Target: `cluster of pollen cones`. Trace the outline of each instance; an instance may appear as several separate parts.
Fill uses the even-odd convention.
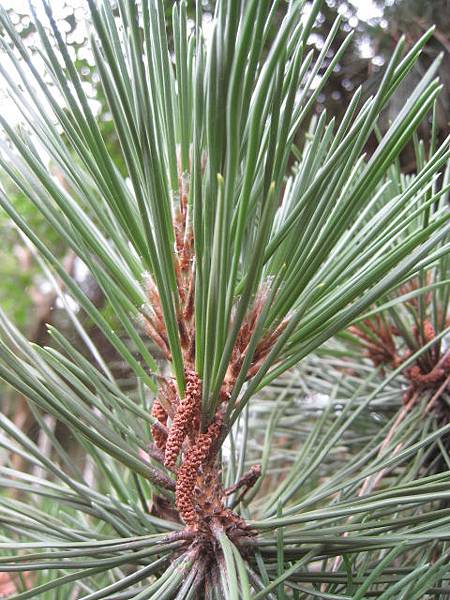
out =
[[[159,394],[152,407],[152,415],[157,420],[152,429],[154,448],[151,454],[175,474],[175,502],[179,518],[185,523],[188,529],[200,532],[213,528],[218,523],[233,537],[251,534],[243,520],[225,505],[225,497],[243,487],[243,493],[253,485],[259,475],[259,468],[256,464],[233,488],[232,492],[222,487],[220,470],[217,459],[224,415],[235,383],[240,373],[250,339],[266,299],[267,291],[263,290],[256,294],[254,301],[239,330],[226,374],[220,390],[216,413],[205,430],[201,430],[201,412],[202,382],[195,370],[195,319],[194,308],[195,286],[195,262],[193,233],[188,221],[188,187],[185,179],[180,176],[180,203],[174,219],[175,247],[175,267],[178,295],[178,307],[177,320],[185,374],[185,394],[180,398],[173,379],[161,377]],[[147,285],[149,304],[146,311],[145,328],[147,334],[158,347],[167,361],[171,361],[171,356],[159,293],[153,281],[149,278]],[[288,322],[283,321],[263,336],[257,345],[245,375],[246,380],[254,376]]]

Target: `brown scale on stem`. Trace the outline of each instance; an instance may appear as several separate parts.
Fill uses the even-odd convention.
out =
[[[252,487],[260,476],[261,472],[261,465],[253,465],[240,479],[237,483],[231,486],[224,491],[226,496],[232,494],[239,489],[242,488],[246,491]]]
[[[157,329],[158,325],[157,323],[155,327],[155,320],[152,321],[150,317],[146,315],[144,323],[144,328],[146,333],[154,342],[158,346],[166,360],[170,360],[170,351],[168,345],[167,339],[165,339],[165,335],[161,335]]]

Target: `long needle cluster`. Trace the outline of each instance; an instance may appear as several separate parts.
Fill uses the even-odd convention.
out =
[[[184,366],[185,384],[184,396],[180,398],[173,381],[167,378],[161,378],[160,392],[152,407],[152,416],[158,419],[152,430],[155,446],[163,452],[163,462],[166,467],[176,472],[176,506],[182,519],[188,527],[198,527],[213,515],[217,518],[226,514],[230,523],[240,522],[245,531],[244,522],[224,507],[223,500],[226,494],[219,479],[218,469],[214,464],[217,445],[213,443],[219,439],[223,422],[223,414],[243,365],[255,327],[267,300],[267,290],[264,286],[260,288],[238,331],[228,367],[220,390],[216,412],[206,431],[200,431],[201,415],[202,383],[195,369],[195,324],[194,305],[195,283],[195,264],[193,232],[188,223],[188,177],[179,173],[179,191],[180,201],[173,220],[175,259],[178,298],[177,324]],[[167,360],[171,359],[168,337],[160,297],[155,283],[149,277],[147,291],[149,303],[146,311],[145,330]],[[255,375],[289,321],[285,319],[263,334],[255,346],[251,358],[247,363],[245,379],[250,379]],[[255,464],[251,477],[247,476],[244,488],[248,489],[257,478],[258,468]],[[180,464],[177,469],[177,462],[180,457]]]

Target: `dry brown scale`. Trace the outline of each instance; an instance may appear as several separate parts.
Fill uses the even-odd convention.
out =
[[[389,364],[393,367],[398,366],[399,357],[397,355],[395,342],[393,336],[392,328],[385,324],[380,316],[376,315],[374,320],[367,319],[363,321],[363,325],[370,331],[372,335],[366,332],[362,326],[350,326],[349,331],[361,339],[366,349],[366,356],[371,359],[374,365],[377,366]]]

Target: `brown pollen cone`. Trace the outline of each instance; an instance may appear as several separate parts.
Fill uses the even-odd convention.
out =
[[[176,504],[181,517],[186,524],[191,527],[195,526],[198,520],[198,516],[196,512],[196,500],[194,492],[200,467],[204,463],[208,460],[213,441],[219,436],[221,427],[221,421],[217,420],[208,427],[207,432],[198,436],[193,446],[189,450],[178,472],[176,486]]]
[[[158,399],[153,403],[151,414],[162,424],[166,426],[168,417],[165,410]],[[155,445],[160,449],[164,449],[166,445],[167,434],[157,427],[157,425],[153,425],[151,429]]]
[[[199,410],[199,406],[201,397],[201,382],[197,375],[194,371],[189,371],[186,376],[186,389],[184,399],[179,403],[166,443],[164,464],[168,467],[174,467],[184,441],[189,431],[198,420],[197,414]]]

